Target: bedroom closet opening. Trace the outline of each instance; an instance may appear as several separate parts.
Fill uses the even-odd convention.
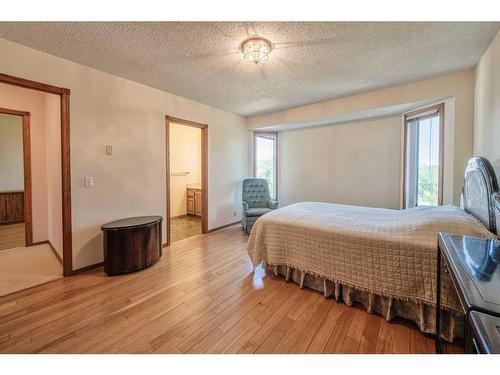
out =
[[[167,238],[168,244],[198,235],[206,232],[206,142],[206,125],[179,119],[167,118],[167,168],[168,172],[167,177],[168,190],[167,203],[168,220],[167,225]]]

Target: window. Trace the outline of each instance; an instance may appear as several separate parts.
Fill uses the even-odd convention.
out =
[[[277,133],[255,133],[254,138],[254,176],[257,178],[263,178],[267,180],[269,185],[270,194],[272,198],[276,199],[277,195]]]
[[[405,141],[405,145],[404,150],[405,154],[404,169],[403,208],[409,208],[424,205],[429,205],[434,206],[442,204],[443,152],[444,106],[442,104],[431,107],[411,113],[405,115],[404,133]]]

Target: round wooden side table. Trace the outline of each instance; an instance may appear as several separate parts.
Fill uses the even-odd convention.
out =
[[[162,222],[163,218],[160,216],[143,216],[141,217],[133,217],[118,220],[102,225],[101,229],[104,235],[104,269],[109,276],[125,273],[137,271],[148,267],[158,262],[162,254]]]

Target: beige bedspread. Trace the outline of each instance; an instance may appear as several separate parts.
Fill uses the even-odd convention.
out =
[[[350,295],[346,300],[360,300],[369,311],[375,308],[389,319],[395,314],[414,319],[423,331],[432,332],[435,324],[429,315],[431,310],[422,310],[424,305],[435,306],[437,233],[442,232],[488,238],[496,238],[480,222],[455,206],[433,207],[420,207],[404,210],[397,210],[361,207],[324,203],[305,202],[287,206],[271,212],[258,219],[253,228],[248,243],[248,252],[255,267],[262,264],[302,284],[307,274],[321,279],[309,280],[309,284],[318,284],[323,279],[325,285],[309,285],[318,289],[324,289],[325,295],[335,294],[336,299],[343,292]],[[449,285],[449,279],[444,279],[443,303],[449,309],[459,311],[456,295]],[[410,302],[421,309],[409,315],[392,309],[393,300]],[[374,301],[376,296],[385,297],[385,301]],[[326,281],[331,283],[332,291],[328,293]],[[453,340],[453,326],[448,338]],[[405,309],[403,305],[398,310]]]

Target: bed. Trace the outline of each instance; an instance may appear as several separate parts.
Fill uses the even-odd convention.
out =
[[[493,195],[498,192],[497,180],[490,164],[486,159],[477,157],[470,160],[466,169],[463,192],[463,209],[453,206],[431,207],[419,207],[403,210],[372,208],[313,202],[304,202],[290,205],[264,215],[256,221],[250,236],[247,249],[254,267],[264,267],[276,276],[280,275],[300,285],[320,291],[327,297],[332,297],[351,305],[355,302],[361,303],[369,313],[377,313],[389,320],[397,316],[413,320],[423,332],[435,333],[435,308],[437,233],[442,232],[486,238],[495,238],[496,225]],[[463,335],[463,320],[460,306],[448,275],[444,273],[442,304],[445,310],[442,315],[442,336],[451,342],[455,337]]]

